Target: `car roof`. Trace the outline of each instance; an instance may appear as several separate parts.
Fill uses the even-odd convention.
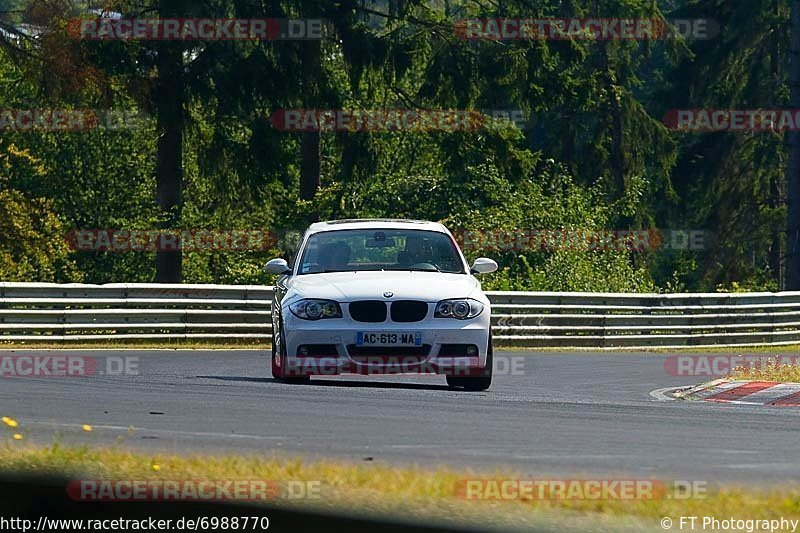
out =
[[[399,219],[371,218],[369,219],[353,219],[335,220],[315,223],[310,225],[308,229],[308,233],[314,233],[328,231],[356,229],[373,229],[377,228],[386,229],[412,229],[432,231],[443,233],[448,233],[447,229],[440,223],[427,221]]]

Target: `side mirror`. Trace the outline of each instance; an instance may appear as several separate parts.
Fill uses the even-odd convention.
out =
[[[265,269],[268,273],[282,275],[291,273],[291,269],[290,269],[286,260],[281,258],[277,258],[271,260],[266,263]]]
[[[487,258],[477,258],[474,262],[469,271],[474,274],[483,274],[495,272],[498,268],[498,264],[494,260]]]

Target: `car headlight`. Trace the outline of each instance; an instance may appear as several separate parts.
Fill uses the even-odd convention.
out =
[[[443,300],[438,303],[434,314],[434,318],[452,318],[462,320],[472,319],[480,315],[484,308],[483,304],[475,300],[467,298],[461,299],[453,299]]]
[[[342,318],[341,308],[337,302],[331,300],[315,299],[303,299],[289,305],[289,308],[294,315],[302,319],[309,320],[317,320],[329,318]]]

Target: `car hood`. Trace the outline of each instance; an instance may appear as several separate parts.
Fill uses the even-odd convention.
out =
[[[385,299],[384,293],[388,291],[393,293],[392,299],[414,299],[435,302],[447,298],[470,297],[483,299],[479,283],[472,275],[410,271],[362,271],[358,272],[345,272],[297,275],[286,284],[289,291],[287,297],[330,299],[343,302],[365,299]]]

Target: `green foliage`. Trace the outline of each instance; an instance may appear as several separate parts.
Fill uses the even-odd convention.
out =
[[[547,231],[551,236],[560,231],[570,235],[589,234],[603,230],[615,212],[604,204],[600,187],[585,188],[576,184],[563,167],[545,159],[524,176],[515,179],[501,174],[496,167],[488,163],[470,168],[465,186],[454,192],[450,216],[442,220],[447,226],[462,229],[467,236],[464,243],[470,261],[479,256],[495,257],[501,267],[499,273],[485,277],[484,286],[489,289],[504,290],[578,291],[593,292],[644,292],[654,290],[654,285],[645,268],[633,266],[629,252],[612,250],[591,250],[588,240],[570,239],[566,246],[563,239],[547,238],[548,245],[531,234]],[[487,202],[479,202],[477,192],[482,185],[491,192]]]
[[[785,245],[785,146],[781,134],[671,133],[660,119],[671,108],[747,108],[788,106],[788,1],[768,0],[734,3],[715,0],[513,1],[497,4],[466,1],[344,2],[291,1],[261,5],[213,0],[200,4],[174,2],[190,16],[294,17],[316,15],[328,20],[333,33],[320,43],[320,68],[311,72],[303,42],[178,42],[185,111],[182,202],[172,224],[183,229],[254,229],[281,235],[323,218],[396,217],[440,220],[460,235],[523,235],[535,230],[591,231],[660,228],[705,229],[716,233],[712,248],[701,252],[563,250],[465,243],[467,255],[496,257],[501,271],[483,278],[485,288],[511,290],[595,291],[776,290],[781,287],[781,263]],[[150,229],[172,220],[155,200],[159,126],[157,59],[165,44],[151,41],[79,41],[65,35],[66,20],[80,14],[75,5],[39,0],[0,0],[1,24],[49,24],[39,42],[0,41],[0,108],[54,107],[136,109],[152,117],[129,130],[56,133],[2,133],[0,157],[0,280],[152,281],[155,274],[153,253],[70,252],[62,236],[73,228]],[[313,201],[299,200],[302,134],[272,129],[268,118],[276,109],[313,107],[329,109],[519,109],[532,118],[527,128],[491,121],[479,130],[462,132],[323,132],[320,137],[320,187]],[[712,40],[607,41],[517,41],[463,40],[454,35],[453,21],[471,17],[592,17],[713,17],[725,30]],[[284,240],[257,252],[184,252],[184,282],[270,283],[261,266],[270,256],[291,254],[291,245]],[[116,0],[102,4],[131,16],[154,16],[165,2]]]
[[[37,160],[26,151],[0,141],[0,168],[3,172],[0,176],[0,241],[3,245],[0,249],[0,278],[4,281],[67,281],[80,280],[82,276],[71,260],[63,226],[53,209],[53,202],[39,198],[28,198],[20,191],[8,188],[8,176],[26,174],[32,177],[39,176],[44,172]]]

